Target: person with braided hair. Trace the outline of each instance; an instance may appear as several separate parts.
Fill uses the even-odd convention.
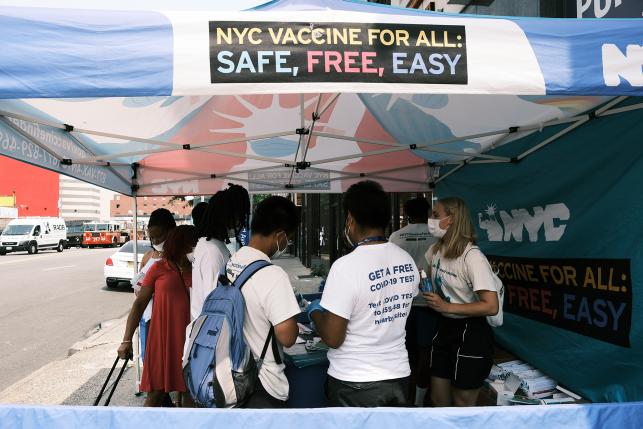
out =
[[[207,297],[216,286],[219,273],[231,256],[225,244],[230,243],[230,238],[237,238],[243,228],[249,229],[248,221],[250,214],[250,202],[247,190],[241,186],[229,183],[227,188],[216,193],[209,201],[208,206],[198,226],[197,235],[198,240],[192,261],[193,275],[193,282],[191,302],[191,321],[195,320],[200,315],[204,303]]]

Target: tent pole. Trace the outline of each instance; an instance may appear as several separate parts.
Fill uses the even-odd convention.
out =
[[[392,153],[405,150],[412,150],[411,145],[405,144],[397,147],[393,148],[370,152],[366,152],[359,154],[355,154],[315,161],[311,161],[311,165],[315,165],[357,158],[363,158],[369,156],[381,155],[383,154]],[[469,157],[472,156],[488,159],[510,162],[511,158],[489,155],[473,154],[469,152],[438,149],[430,149],[431,152],[450,154]],[[420,147],[420,145],[416,145],[416,149]],[[362,141],[359,139],[355,139],[355,141]]]
[[[465,162],[463,162],[447,173],[433,182],[436,184],[453,173],[467,164],[472,160],[475,158],[471,157]],[[481,152],[485,152],[486,151],[494,148],[495,144],[499,143],[501,141],[506,137],[510,134],[509,133],[505,133],[495,140],[486,148],[481,151]]]
[[[400,182],[416,184],[427,184],[424,182],[416,181],[391,177],[380,176],[379,174],[389,173],[404,170],[408,170],[421,167],[424,168],[428,166],[424,163],[413,166],[404,167],[386,170],[369,172],[367,173],[358,173],[342,171],[329,170],[312,167],[308,167],[314,171],[319,171],[339,174],[346,177],[337,178],[326,180],[322,180],[314,182],[308,182],[305,184],[313,183],[317,183],[351,178],[354,177],[366,177],[384,180],[396,181]]]
[[[95,156],[97,155],[95,152],[85,145],[73,131],[68,131],[69,135],[75,140],[86,150],[91,153]],[[107,167],[123,181],[130,186],[131,184],[124,176],[119,173],[110,165]]]
[[[82,165],[105,166],[124,166],[131,167],[131,163],[120,163],[101,161],[88,161],[86,162],[80,161],[75,163],[75,164]],[[127,183],[131,185],[131,184],[128,180]]]
[[[518,156],[516,160],[521,160],[530,154],[548,144],[567,133],[596,117],[603,115],[607,115],[621,112],[616,112],[617,109],[610,110],[610,108],[620,103],[629,97],[625,96],[620,96],[594,112],[593,114],[585,115],[582,117],[576,117],[577,121],[572,125],[568,127]],[[486,161],[471,161],[473,157],[462,163],[437,180],[435,184],[444,179],[468,163],[480,163]],[[505,134],[493,142],[484,150],[492,149],[494,145],[506,137],[509,134]],[[636,110],[626,108],[622,111]],[[643,104],[638,105],[638,108],[643,108]],[[635,106],[627,106],[631,108]],[[548,126],[546,123],[542,125]]]
[[[526,151],[522,154],[517,157],[518,160],[521,160],[525,157],[555,140],[565,134],[596,117],[598,117],[602,114],[607,111],[612,107],[618,104],[628,98],[627,96],[620,96],[599,109],[591,113],[580,118],[580,120],[573,125],[564,129],[555,135],[546,140],[534,147]]]
[[[161,148],[144,150],[140,151],[75,159],[72,159],[72,163],[93,161],[109,159],[127,156],[142,155],[180,150],[184,149],[182,145],[174,143],[99,132],[81,129],[75,129],[75,131],[80,133],[97,135],[158,145],[166,146]],[[237,153],[210,150],[204,147],[253,140],[257,140],[268,138],[288,135],[292,135],[291,130],[286,132],[217,141],[207,142],[190,145],[190,149],[237,157],[265,160],[269,162],[283,163],[283,161],[268,158],[254,157]],[[492,135],[500,134],[509,130],[498,130],[489,132],[438,141],[422,143],[416,146],[420,150],[425,147]],[[368,143],[379,144],[390,146],[395,146],[399,150],[405,150],[405,148],[399,148],[396,143],[359,139],[323,133],[314,132],[312,128],[310,132],[316,135],[325,137],[349,140],[356,140]],[[565,120],[551,121],[545,124],[545,127],[567,122],[575,122],[579,118],[570,118]],[[538,128],[539,124],[530,126],[519,127],[521,131]],[[33,121],[32,122],[40,123],[43,121]],[[60,129],[64,126],[56,126]],[[0,110],[0,114],[4,113]]]
[[[607,116],[609,115],[621,113],[634,110],[643,109],[643,103],[638,103],[640,104],[636,104],[620,108],[612,109],[608,111],[602,113],[601,116]]]
[[[5,116],[17,119],[20,119],[41,125],[44,125],[60,129],[65,129],[65,126],[62,124],[58,124],[38,119],[26,116],[11,112],[4,111],[0,110],[0,116]]]
[[[139,188],[143,187],[156,186],[166,184],[175,183],[192,180],[204,179],[208,179],[212,178],[214,179],[223,178],[236,175],[241,174],[257,171],[265,171],[279,168],[283,168],[281,165],[277,166],[262,167],[251,169],[213,175],[217,177],[215,177],[211,174],[205,174],[197,176],[192,176],[180,179],[152,183],[142,184],[138,184]],[[145,169],[159,170],[164,171],[173,172],[181,174],[193,174],[191,173],[182,171],[165,169],[153,167],[139,167]],[[234,177],[230,177],[231,180],[244,180],[242,179],[238,179]]]
[[[299,185],[293,185],[293,188],[298,188],[314,184],[334,181],[353,178],[364,178],[368,177],[383,180],[399,182],[421,185],[427,186],[426,182],[415,181],[411,180],[378,176],[371,173],[356,173],[342,172],[341,174],[349,177],[338,177],[318,180],[310,182],[303,183]],[[278,185],[270,184],[273,186],[277,186]]]
[[[417,168],[422,168],[427,167],[427,164],[423,162],[423,163],[410,166],[407,166],[390,169],[367,172],[365,175],[382,174],[399,171],[412,169]],[[335,173],[346,175],[352,175],[359,176],[360,173],[349,172],[345,171],[339,171],[326,169],[315,167],[308,167],[314,171],[319,171]]]
[[[305,111],[305,99],[304,101],[305,94],[301,92],[300,97],[300,124],[301,128],[305,128],[305,117],[304,119]]]
[[[137,250],[137,205],[138,183],[138,164],[134,163],[132,166],[133,173],[132,178],[132,185],[133,211],[134,233],[133,242],[134,264],[134,275],[138,274],[138,263],[137,259],[138,255]]]
[[[316,116],[321,117],[323,114],[332,104],[341,94],[342,93],[335,93],[331,95],[331,96],[324,105]]]
[[[212,149],[205,149],[206,147],[211,146],[233,143],[244,142],[254,140],[260,140],[270,138],[291,135],[295,133],[292,131],[280,132],[254,136],[240,137],[211,142],[207,142],[195,144],[191,144],[187,147],[179,144],[159,141],[147,140],[155,144],[167,147],[116,154],[106,155],[102,155],[91,157],[72,159],[72,163],[76,161],[93,161],[117,158],[121,157],[159,153],[188,149],[205,151],[219,154],[242,157],[249,157],[253,159],[278,161],[270,158],[258,157],[254,157],[232,152],[220,151],[216,151]],[[129,139],[135,141],[140,141],[140,139],[130,137]],[[83,130],[75,130],[78,132],[83,133]],[[283,163],[283,160],[278,160],[279,163]],[[128,138],[124,136],[119,136],[125,139]]]
[[[300,128],[303,129],[305,128],[305,99],[304,101],[305,94],[301,92],[300,97]],[[288,185],[291,184],[299,151],[301,146],[302,140],[305,136],[304,134],[300,134],[299,139],[298,145],[296,151],[294,159],[294,164],[291,171],[289,178]]]
[[[521,154],[516,159],[521,160],[530,154],[557,139],[565,134],[582,125],[590,120],[588,115],[586,115],[586,118],[575,123],[537,145]]]
[[[510,130],[506,129],[436,141],[417,144],[415,149],[470,157],[471,153],[451,151],[447,151],[436,149],[432,150],[427,147],[447,143],[517,131],[526,131],[540,128],[540,124],[536,124],[516,127]],[[204,146],[211,146],[242,141],[255,140],[277,136],[291,135],[292,131],[268,135],[256,136],[212,142],[208,142],[191,145],[191,149],[223,155],[249,159],[253,159],[282,164],[283,160],[247,155],[204,148]],[[315,161],[316,164],[381,154],[410,149],[410,145],[399,145],[395,143],[350,137],[317,132],[311,126],[310,134],[331,138],[385,145],[395,147],[386,150],[350,155],[343,158]],[[163,148],[127,153],[77,159],[71,162],[84,162],[102,159],[108,159],[126,156],[165,152],[179,150],[169,147]],[[90,132],[99,135],[112,136],[120,138],[146,142],[167,146],[181,146],[174,143],[120,136],[104,133]],[[568,119],[548,121],[542,125],[545,127],[584,120],[582,117],[573,117]],[[510,162],[509,158],[485,156],[477,156],[482,158],[493,159],[500,159],[505,162]],[[634,110],[638,108],[643,108],[643,104],[629,107],[621,109],[623,111]],[[625,97],[620,97],[602,109],[608,108],[614,103],[622,101]],[[605,114],[617,113],[616,109],[613,113],[611,111]],[[88,130],[75,130],[79,132],[83,132]]]
[[[132,181],[133,215],[133,253],[134,269],[133,276],[137,276],[139,266],[138,262],[137,241],[138,232],[137,227],[137,196],[138,192],[137,177],[138,172],[137,170],[138,164],[132,164],[132,168],[133,172]],[[140,394],[140,383],[141,379],[140,362],[141,347],[140,342],[140,327],[135,331],[137,332],[136,339],[136,354],[135,361],[136,359],[135,373],[136,377],[135,382],[135,394]]]
[[[315,109],[312,116],[312,124],[310,125],[310,129],[309,136],[307,140],[306,144],[303,150],[302,162],[306,163],[305,162],[308,150],[313,134],[315,123],[319,118],[319,107],[322,97],[323,93],[320,93],[316,105]]]

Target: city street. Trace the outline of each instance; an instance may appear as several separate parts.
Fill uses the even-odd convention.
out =
[[[0,257],[0,351],[0,392],[48,363],[66,357],[70,346],[96,331],[97,324],[119,318],[128,312],[134,298],[132,290],[125,282],[117,289],[108,289],[105,284],[103,269],[106,259],[119,249],[80,249],[70,248],[61,253],[49,250],[30,255],[25,252],[11,253]]]

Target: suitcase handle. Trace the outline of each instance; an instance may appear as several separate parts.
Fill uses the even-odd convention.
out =
[[[133,359],[133,354],[128,354],[125,359],[125,362],[122,367],[116,379],[113,387],[104,405],[107,407],[121,378],[127,365],[128,361]],[[120,359],[121,358],[117,356],[115,361],[110,371],[104,384],[101,389],[99,394],[94,402],[93,406],[97,406],[112,375]]]

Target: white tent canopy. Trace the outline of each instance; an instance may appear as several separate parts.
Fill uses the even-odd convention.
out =
[[[553,20],[454,15],[390,7],[354,0],[275,0],[252,10],[238,13],[96,11],[0,7],[0,154],[65,174],[128,195],[211,195],[233,182],[245,185],[250,192],[341,192],[363,177],[379,181],[387,192],[424,192],[434,187],[465,197],[478,223],[481,248],[491,257],[535,267],[546,257],[545,269],[578,265],[578,273],[598,273],[598,287],[562,285],[523,279],[526,288],[496,338],[510,346],[522,348],[533,362],[594,400],[640,400],[636,374],[640,374],[641,332],[637,313],[639,272],[640,234],[613,222],[600,228],[620,228],[595,239],[598,204],[576,190],[599,174],[601,162],[612,161],[612,181],[592,181],[606,207],[623,207],[626,190],[639,183],[638,123],[634,114],[643,107],[642,26],[640,20]],[[523,304],[538,297],[538,290],[552,293],[548,304],[561,310],[545,313],[545,295],[536,317]],[[590,302],[605,314],[604,320],[590,318]],[[608,325],[606,307],[615,304],[614,321]],[[577,318],[568,313],[574,299],[578,306]],[[610,275],[602,286],[601,271]],[[619,363],[606,368],[605,360]]]
[[[619,113],[618,105],[627,95],[641,95],[641,78],[633,68],[637,52],[627,40],[639,40],[643,31],[635,20],[619,20],[616,34],[614,22],[568,20],[562,29],[557,20],[507,19],[441,14],[348,1],[330,0],[318,1],[276,1],[246,12],[117,12],[3,7],[0,13],[6,35],[0,45],[9,55],[0,61],[0,153],[127,194],[135,187],[140,195],[212,195],[230,181],[246,185],[250,192],[289,190],[300,192],[339,192],[364,176],[381,182],[388,192],[426,192],[440,172],[433,168],[453,164],[518,162],[538,147],[512,157],[490,155],[485,151],[555,124],[569,123],[569,131],[595,116]],[[605,36],[600,43],[581,37],[588,31]]]

